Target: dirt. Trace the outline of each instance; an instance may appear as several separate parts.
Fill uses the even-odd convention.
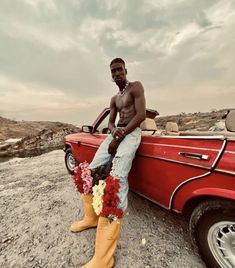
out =
[[[82,197],[75,189],[72,178],[67,172],[64,165],[64,153],[61,149],[35,157],[27,158],[14,158],[6,162],[0,163],[0,201],[1,205],[0,246],[0,267],[5,268],[51,267],[56,268],[79,267],[90,259],[94,252],[95,229],[87,230],[77,234],[71,233],[68,228],[75,219],[82,218],[83,213],[82,206]],[[129,206],[123,221],[121,235],[115,255],[115,268],[142,268],[159,267],[201,268],[205,266],[191,244],[188,232],[188,222],[180,216],[171,213],[144,199],[130,192],[129,197]]]

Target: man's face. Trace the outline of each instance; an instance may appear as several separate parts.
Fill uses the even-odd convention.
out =
[[[116,84],[122,83],[126,81],[126,70],[123,64],[118,62],[119,63],[113,63],[110,67],[111,71],[111,75],[113,79]]]

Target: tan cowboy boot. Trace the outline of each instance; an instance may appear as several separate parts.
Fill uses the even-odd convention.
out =
[[[116,248],[118,239],[120,234],[121,220],[115,220],[110,223],[108,219],[103,217],[99,217],[98,225],[97,229],[96,238],[95,249],[95,253],[93,257],[86,265],[81,267],[82,268],[112,268],[114,264],[114,260],[113,255]]]
[[[84,216],[83,220],[76,222],[71,225],[70,230],[73,232],[79,232],[89,228],[96,227],[98,223],[98,217],[94,211],[92,204],[92,194],[85,195],[85,193],[83,198],[84,200]]]

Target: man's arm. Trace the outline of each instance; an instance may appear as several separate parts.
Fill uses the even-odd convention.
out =
[[[117,109],[115,103],[115,96],[111,98],[110,107],[110,113],[109,118],[108,127],[112,134],[113,129],[115,129],[116,125],[115,127],[115,122],[117,114]]]
[[[137,127],[139,127],[140,123],[146,118],[146,106],[144,93],[144,89],[141,83],[139,82],[135,82],[131,93],[134,99],[134,104],[136,112],[136,115],[135,115],[124,129],[125,135],[129,134],[131,132]]]
[[[110,104],[110,113],[108,127],[113,135],[114,134],[113,131],[114,130],[116,129],[115,122],[117,114],[117,110],[115,102],[115,97],[116,96],[112,97]],[[118,140],[113,139],[110,144],[108,150],[109,154],[113,155],[113,157],[116,153],[116,151],[122,139]],[[124,133],[122,132],[123,133],[122,135],[124,136]]]

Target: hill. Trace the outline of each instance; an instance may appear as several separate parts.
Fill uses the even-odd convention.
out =
[[[45,129],[64,128],[78,129],[78,128],[71,124],[63,123],[59,122],[41,121],[17,121],[5,118],[0,116],[0,142],[11,138],[12,139],[17,138],[15,139],[23,138],[27,136],[32,136],[36,135],[41,131]]]
[[[202,112],[192,113],[181,113],[177,115],[161,116],[157,116],[155,119],[156,124],[158,128],[159,129],[164,130],[167,122],[174,122],[178,124],[179,130],[180,131],[194,130],[203,131],[213,130],[217,131],[222,130],[222,126],[224,125],[219,122],[224,122],[227,114],[230,109],[224,109],[216,111],[216,110],[210,112],[200,113]]]
[[[81,129],[71,124],[58,122],[42,121],[17,121],[4,118],[0,116],[0,157],[8,157],[17,156],[21,157],[37,155],[46,152],[57,149],[63,148],[63,139],[65,135],[72,133],[79,132]]]

